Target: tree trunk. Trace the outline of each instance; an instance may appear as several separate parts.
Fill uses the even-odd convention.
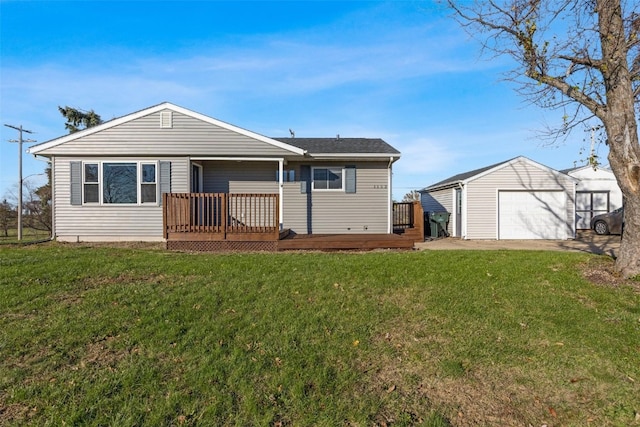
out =
[[[606,110],[593,112],[603,121],[606,130],[609,147],[609,164],[616,177],[624,197],[624,216],[625,222],[620,250],[616,262],[616,267],[624,277],[640,275],[640,201],[640,148],[634,108],[634,98],[627,58],[628,52],[620,2],[609,0],[598,0],[595,5],[598,15],[603,64],[600,70],[602,74],[606,92]]]

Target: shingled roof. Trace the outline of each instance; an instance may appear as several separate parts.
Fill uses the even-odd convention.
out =
[[[274,137],[273,139],[305,150],[310,154],[385,154],[397,156],[400,152],[383,140],[378,138],[310,138]]]
[[[506,161],[501,162],[485,167],[462,173],[455,175],[431,185],[419,191],[427,191],[435,189],[440,187],[444,187],[455,184],[460,183],[470,178],[480,174],[484,172],[514,160],[515,159],[511,159]]]

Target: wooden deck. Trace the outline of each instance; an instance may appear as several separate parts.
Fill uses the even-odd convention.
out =
[[[168,249],[195,251],[273,251],[296,250],[362,250],[385,249],[412,249],[415,242],[424,241],[423,216],[419,202],[395,203],[393,208],[394,234],[324,234],[300,235],[292,234],[287,230],[279,230],[278,221],[279,197],[275,194],[179,193],[163,194],[163,217],[164,233]]]

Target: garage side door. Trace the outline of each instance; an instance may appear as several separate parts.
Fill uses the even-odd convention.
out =
[[[609,202],[610,196],[608,191],[580,191],[576,193],[576,229],[590,229],[590,221],[593,216],[610,211]]]
[[[498,197],[499,201],[498,220],[499,239],[567,239],[566,218],[566,194],[561,191],[499,191]]]

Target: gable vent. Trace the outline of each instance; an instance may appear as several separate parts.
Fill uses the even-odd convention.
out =
[[[160,127],[163,128],[172,128],[172,111],[162,111],[160,114]]]

